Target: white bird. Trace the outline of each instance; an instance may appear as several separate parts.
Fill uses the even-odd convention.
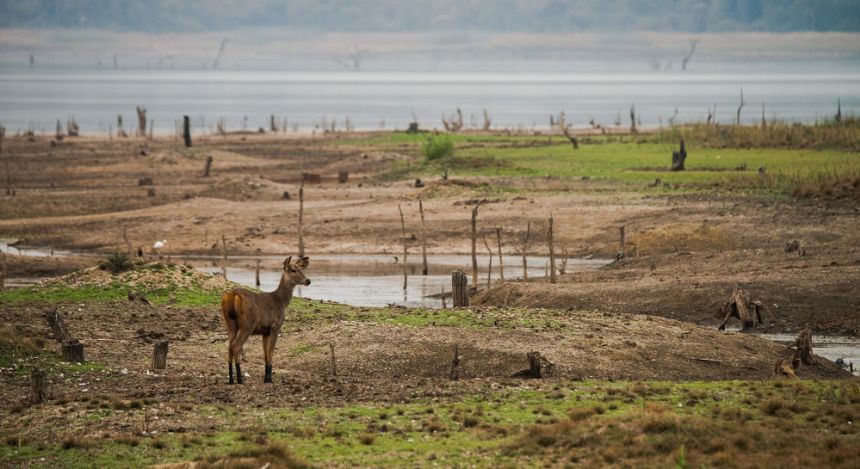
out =
[[[163,248],[166,243],[166,240],[159,240],[161,241],[156,241],[153,245],[153,250],[154,248],[157,252],[158,251]]]

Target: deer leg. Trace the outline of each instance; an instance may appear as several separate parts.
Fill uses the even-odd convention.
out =
[[[264,377],[263,383],[271,383],[270,368],[270,364],[269,345],[271,334],[262,335],[263,354],[265,366]]]
[[[240,329],[231,344],[231,352],[234,358],[238,384],[243,384],[244,380],[240,366],[240,358],[243,346],[251,333],[251,329]]]
[[[272,381],[273,366],[272,363],[273,353],[279,332],[278,330],[274,330],[267,336],[267,340],[263,343],[267,350],[265,354],[267,381],[265,382],[271,383]]]
[[[236,327],[235,322],[228,321],[228,356],[229,378],[228,384],[234,384],[233,363],[234,365],[234,355],[232,351],[232,344],[235,339],[236,335]]]

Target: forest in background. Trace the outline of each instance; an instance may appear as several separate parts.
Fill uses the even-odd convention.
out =
[[[852,0],[659,0],[645,2],[634,0],[438,0],[406,4],[399,0],[358,0],[349,2],[306,0],[212,0],[190,2],[179,0],[0,0],[0,28],[100,28],[123,31],[160,32],[194,32],[254,27],[284,27],[302,30],[357,32],[378,31],[425,31],[444,30],[555,33],[603,31],[714,32],[737,32],[860,31],[860,2]]]

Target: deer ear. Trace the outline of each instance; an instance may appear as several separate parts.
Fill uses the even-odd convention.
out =
[[[291,261],[291,257],[293,256],[288,256],[285,260],[283,264],[284,270],[286,270],[289,266]]]
[[[299,267],[303,269],[308,267],[309,263],[309,258],[307,256],[300,258],[300,260],[295,264]]]

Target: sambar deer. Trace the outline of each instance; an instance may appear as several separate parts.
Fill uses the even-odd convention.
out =
[[[235,362],[237,384],[243,384],[243,377],[240,366],[240,358],[243,346],[251,335],[262,335],[263,350],[265,363],[264,383],[272,383],[272,356],[279,333],[285,318],[285,310],[291,301],[295,285],[310,285],[311,281],[302,273],[309,263],[308,257],[301,257],[295,262],[291,262],[292,256],[285,259],[279,285],[275,291],[256,293],[243,288],[236,289],[223,294],[221,304],[222,314],[226,324],[228,335],[229,384],[233,384],[233,366]]]

